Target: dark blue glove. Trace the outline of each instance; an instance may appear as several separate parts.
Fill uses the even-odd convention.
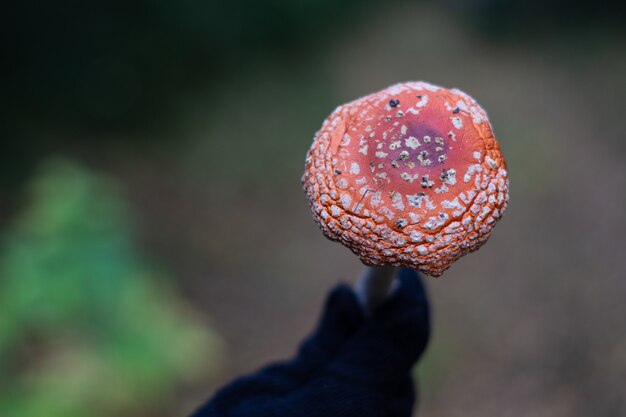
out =
[[[294,359],[265,367],[256,373],[236,380],[218,391],[213,398],[199,409],[192,417],[399,417],[410,417],[415,400],[415,389],[409,372],[426,348],[430,331],[429,306],[421,278],[412,270],[403,269],[398,272],[399,285],[393,295],[371,315],[366,317],[352,289],[345,285],[338,286],[329,295],[318,328],[302,345]]]

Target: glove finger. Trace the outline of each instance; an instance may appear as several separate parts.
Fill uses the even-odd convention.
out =
[[[345,284],[340,284],[331,291],[326,301],[318,326],[308,339],[303,343],[302,347],[312,347],[334,353],[339,346],[355,333],[364,321],[364,313],[352,288]]]
[[[404,269],[397,274],[399,285],[394,294],[370,317],[344,346],[330,366],[334,371],[358,381],[369,383],[387,383],[398,378],[403,378],[417,361],[425,349],[430,335],[430,311],[427,296],[420,276],[416,272]]]
[[[305,384],[314,372],[327,363],[337,352],[340,348],[356,331],[363,321],[363,313],[355,295],[351,288],[343,283],[331,291],[325,303],[324,309],[317,328],[312,334],[301,346],[297,355],[293,359],[268,365],[253,374],[241,377],[219,391],[215,396],[212,402],[220,406],[246,398],[256,400],[274,396],[282,395]]]
[[[364,322],[364,313],[352,288],[345,284],[340,284],[332,290],[327,298],[322,315],[318,322],[318,326],[300,347],[299,352],[293,363],[304,372],[310,372],[327,362],[336,354],[346,341],[352,337]]]

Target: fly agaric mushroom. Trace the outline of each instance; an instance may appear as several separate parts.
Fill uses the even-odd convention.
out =
[[[498,220],[503,214],[508,202],[508,180],[505,161],[484,110],[468,95],[457,89],[447,89],[424,82],[408,82],[395,85],[338,107],[324,122],[307,154],[303,184],[315,220],[328,238],[342,243],[358,255],[364,264],[375,268],[366,273],[358,289],[366,305],[372,308],[389,292],[393,267],[408,267],[438,277],[462,256],[477,249],[486,242]]]

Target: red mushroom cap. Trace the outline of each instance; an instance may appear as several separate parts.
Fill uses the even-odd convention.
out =
[[[365,264],[373,266],[387,265],[413,268],[438,277],[456,260],[465,254],[478,249],[488,238],[497,221],[503,214],[508,202],[508,180],[505,161],[484,110],[468,95],[456,89],[449,90],[423,82],[408,82],[395,85],[338,107],[324,122],[307,155],[303,184],[316,221],[328,238],[341,242],[357,254]]]

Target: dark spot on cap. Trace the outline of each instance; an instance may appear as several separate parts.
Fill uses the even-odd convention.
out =
[[[401,228],[403,228],[407,226],[408,225],[408,221],[407,220],[402,218],[398,218],[395,223],[396,227]]]
[[[334,173],[338,175],[342,174],[342,171],[338,169],[336,169],[335,168]]]
[[[389,102],[389,106],[393,108],[397,107],[400,103],[400,101],[396,99],[391,99]]]
[[[460,112],[460,108],[458,107],[457,107],[452,111],[454,115],[455,114],[456,114]]]
[[[422,177],[421,182],[421,186],[425,188],[430,188],[434,185],[433,184],[429,179],[429,176],[427,175],[426,175]]]

